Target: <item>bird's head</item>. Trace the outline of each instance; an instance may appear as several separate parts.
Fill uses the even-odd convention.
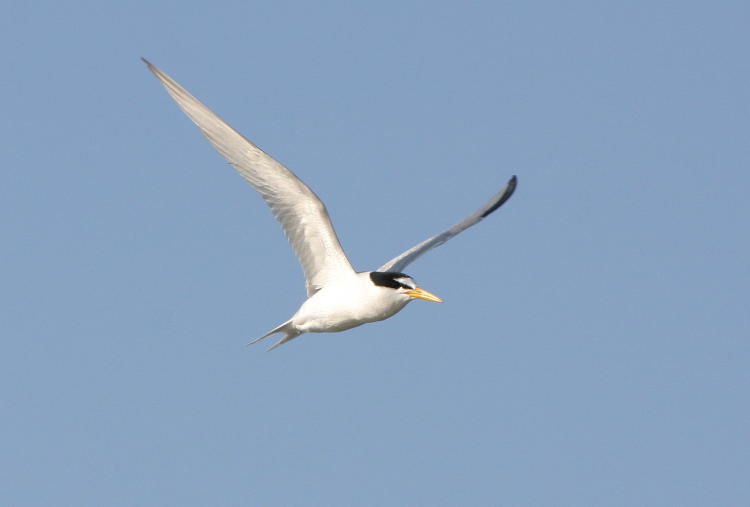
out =
[[[439,297],[423,289],[419,288],[411,277],[405,274],[397,272],[384,272],[374,271],[370,273],[370,278],[373,284],[380,287],[390,288],[410,299],[421,299],[434,302],[444,302]]]

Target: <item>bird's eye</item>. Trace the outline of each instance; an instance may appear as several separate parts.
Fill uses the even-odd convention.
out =
[[[410,278],[398,278],[394,280],[394,281],[398,283],[399,287],[407,290],[411,290],[414,289],[416,285],[414,283]]]

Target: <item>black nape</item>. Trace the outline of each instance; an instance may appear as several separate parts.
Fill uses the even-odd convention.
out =
[[[414,288],[401,282],[397,279],[410,279],[409,276],[399,272],[382,272],[374,271],[370,273],[371,281],[377,286],[386,287],[396,289],[400,288],[407,289],[412,289]]]

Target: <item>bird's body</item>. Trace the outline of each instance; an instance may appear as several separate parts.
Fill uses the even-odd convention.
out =
[[[369,272],[361,272],[340,280],[323,288],[306,300],[291,319],[296,329],[302,332],[333,332],[343,331],[367,323],[387,319],[401,310],[412,299],[407,296],[394,298],[393,289],[375,285],[371,281]]]
[[[277,333],[283,336],[272,349],[304,333],[339,332],[367,323],[387,319],[400,311],[413,299],[441,302],[440,298],[416,286],[412,278],[399,271],[427,251],[443,243],[484,218],[501,206],[515,191],[516,177],[511,178],[507,185],[480,208],[462,221],[443,232],[427,239],[388,262],[375,271],[357,272],[353,269],[340,244],[325,207],[315,193],[289,170],[246,139],[167,75],[144,59],[149,68],[162,83],[181,108],[198,126],[209,141],[252,186],[259,192],[281,224],[302,266],[306,280],[308,298],[291,318],[252,343]]]

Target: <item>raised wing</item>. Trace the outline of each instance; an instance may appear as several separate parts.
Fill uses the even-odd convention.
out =
[[[445,231],[438,234],[422,242],[399,255],[379,268],[378,271],[392,271],[401,272],[404,268],[426,252],[444,243],[457,235],[466,229],[474,225],[489,215],[501,206],[511,197],[515,190],[517,185],[517,177],[514,175],[508,182],[505,187],[496,194],[480,208],[462,221],[456,224]]]
[[[244,137],[166,74],[144,59],[147,66],[161,82],[178,105],[199,128],[213,146],[261,195],[281,225],[301,264],[306,280],[308,297],[336,278],[350,274],[354,271],[341,246],[324,205],[314,192],[289,170]]]

